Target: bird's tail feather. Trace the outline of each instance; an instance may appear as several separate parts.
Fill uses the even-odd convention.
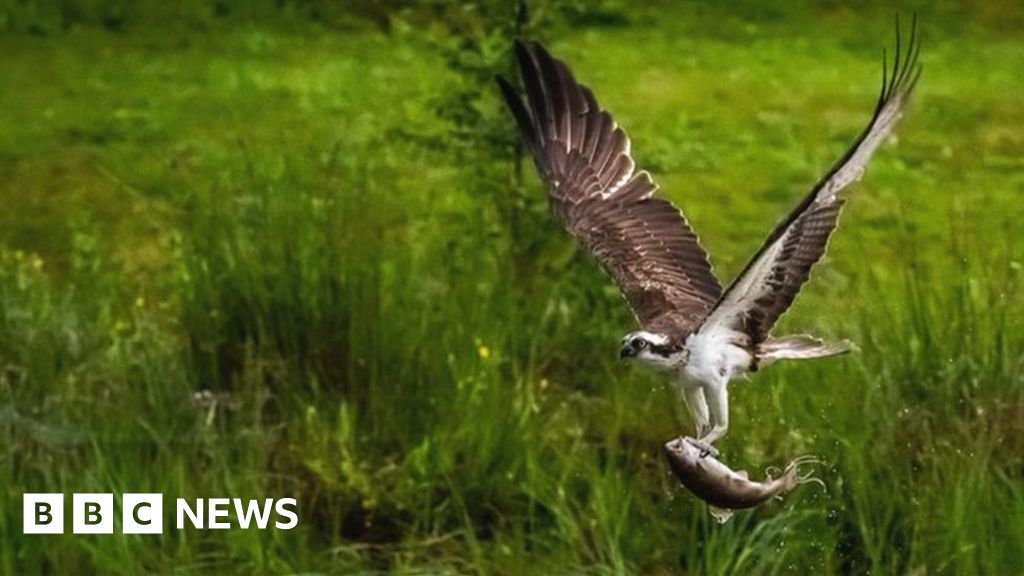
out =
[[[829,342],[807,335],[794,335],[770,339],[758,344],[755,355],[760,366],[769,364],[777,360],[790,359],[809,359],[827,357],[849,353],[855,349],[854,345],[846,340]]]

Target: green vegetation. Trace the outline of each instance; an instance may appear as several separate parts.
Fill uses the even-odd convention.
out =
[[[518,161],[513,122],[503,109],[490,78],[510,69],[515,17],[510,7],[354,3],[351,13],[325,2],[258,3],[244,13],[227,2],[186,1],[170,26],[135,3],[66,1],[64,10],[13,0],[0,3],[0,395],[0,573],[271,573],[682,573],[1013,574],[1024,570],[1024,209],[1021,7],[1009,2],[921,7],[925,71],[909,115],[855,188],[829,254],[780,328],[853,339],[861,352],[840,359],[774,366],[733,388],[733,428],[720,445],[726,462],[754,473],[805,453],[821,455],[827,492],[811,486],[721,526],[669,476],[660,445],[689,427],[663,379],[617,362],[617,342],[633,322],[614,288],[552,221],[531,164]],[[791,15],[767,2],[723,8],[662,4],[633,15],[617,2],[537,4],[519,29],[548,43],[630,131],[637,156],[700,232],[723,279],[735,274],[771,227],[843,151],[868,119],[880,81],[879,52],[892,44],[892,7],[799,3]],[[294,530],[167,531],[161,536],[22,536],[22,492],[162,492],[167,497],[297,497],[300,525]]]

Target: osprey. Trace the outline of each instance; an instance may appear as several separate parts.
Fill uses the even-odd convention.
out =
[[[844,201],[838,193],[860,178],[870,157],[896,125],[920,74],[918,33],[914,21],[905,54],[901,51],[898,21],[895,59],[889,74],[884,52],[882,88],[871,120],[847,152],[773,231],[735,280],[724,291],[712,271],[706,254],[683,214],[667,200],[653,195],[657,188],[648,172],[636,169],[627,135],[598,103],[590,89],[576,81],[565,63],[551,57],[540,44],[515,43],[515,52],[525,92],[524,100],[508,80],[499,76],[497,82],[540,173],[546,183],[551,210],[569,232],[586,248],[618,285],[642,329],[622,338],[620,357],[633,358],[676,375],[677,387],[696,428],[695,444],[705,455],[718,453],[711,445],[728,431],[728,382],[775,360],[820,358],[844,353],[852,349],[848,341],[827,343],[807,335],[772,337],[771,330],[807,280],[812,267],[823,255]]]

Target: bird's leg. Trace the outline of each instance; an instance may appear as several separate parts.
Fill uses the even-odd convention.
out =
[[[690,416],[691,421],[695,429],[695,437],[699,438],[705,434],[710,428],[709,422],[708,407],[702,387],[683,382],[679,387],[681,397],[686,408]]]
[[[709,415],[710,429],[690,443],[702,450],[702,456],[718,457],[719,452],[711,445],[727,432],[729,423],[728,416],[728,400],[727,379],[702,388],[704,397],[706,401]]]

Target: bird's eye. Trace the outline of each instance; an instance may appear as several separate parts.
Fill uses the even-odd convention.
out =
[[[643,349],[647,347],[647,341],[642,339],[638,339],[634,341],[634,346],[639,349]]]

